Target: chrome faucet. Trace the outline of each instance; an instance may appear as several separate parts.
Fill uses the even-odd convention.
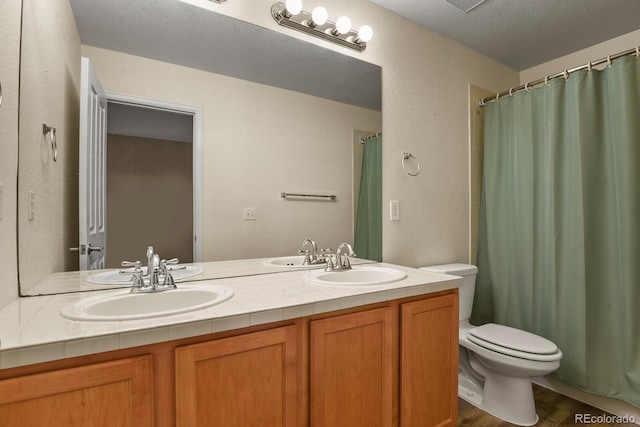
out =
[[[302,255],[302,254],[306,255],[302,265],[307,265],[324,264],[326,261],[326,255],[331,252],[331,248],[322,249],[319,254],[316,242],[311,239],[305,239],[302,243],[303,248],[307,248],[311,244],[311,252],[307,249],[299,250],[298,253]]]
[[[330,255],[325,270],[328,271],[333,271],[348,270],[352,268],[350,264],[349,257],[354,257],[356,256],[351,245],[347,243],[341,243],[336,250],[336,256],[335,265],[332,261]]]
[[[155,254],[152,246],[148,246],[147,253],[147,259],[148,261],[146,274],[144,274],[140,261],[131,262],[127,261],[123,261],[121,265],[124,267],[134,267],[132,283],[131,293],[146,293],[159,292],[172,289],[176,289],[177,287],[167,265],[174,265],[178,263],[178,259],[174,258],[169,260],[160,260],[159,254]],[[130,271],[121,271],[121,274],[130,274]],[[162,284],[160,279],[162,276]]]

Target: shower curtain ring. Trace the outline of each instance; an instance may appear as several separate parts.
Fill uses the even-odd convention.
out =
[[[548,86],[549,86],[549,76],[547,76],[549,75],[545,76],[545,85]]]
[[[563,74],[565,80],[566,82],[569,78],[569,74],[568,70],[565,70]]]
[[[637,46],[635,49],[636,51],[636,59],[640,59],[640,47]]]
[[[499,91],[496,95],[496,99],[495,97],[496,102],[499,101],[500,95]]]
[[[611,67],[612,65],[612,63],[611,56],[607,56],[607,67]]]
[[[530,92],[529,86],[530,82],[526,82],[528,83],[525,83],[524,89],[528,92]]]
[[[587,64],[587,70],[590,75],[592,71],[592,64],[593,63],[589,62]]]
[[[514,88],[513,87],[509,89],[509,95],[512,96],[513,96],[513,90]]]

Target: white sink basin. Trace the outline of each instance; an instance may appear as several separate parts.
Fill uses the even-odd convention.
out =
[[[222,286],[206,284],[181,284],[177,289],[154,293],[142,293],[132,294],[129,289],[125,289],[88,297],[77,302],[66,306],[61,311],[61,315],[66,318],[74,320],[105,321],[132,320],[172,315],[201,309],[221,303],[233,297],[233,290]]]
[[[121,269],[105,271],[88,276],[86,280],[87,282],[95,284],[112,285],[119,285],[123,286],[130,285],[132,280],[133,272],[129,273],[120,273]],[[173,265],[168,267],[175,282],[179,282],[187,278],[195,276],[203,272],[203,268],[189,265]],[[146,274],[147,267],[143,267],[143,272]]]
[[[304,255],[298,256],[292,256],[282,257],[271,259],[265,261],[265,265],[271,267],[280,268],[287,269],[285,268],[293,269],[320,268],[320,267],[324,268],[325,264],[319,264],[303,265]]]
[[[340,286],[345,287],[378,285],[391,283],[405,279],[407,275],[405,272],[391,268],[367,266],[355,266],[348,270],[342,270],[327,272],[323,270],[319,271],[310,271],[305,273],[304,280],[311,284],[329,286]]]

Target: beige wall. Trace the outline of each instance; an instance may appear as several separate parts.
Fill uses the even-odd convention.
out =
[[[2,187],[2,194],[0,201],[2,208],[2,216],[0,220],[0,308],[18,297],[17,279],[16,214],[15,204],[16,199],[18,144],[18,108],[20,33],[21,0],[1,0],[0,5],[0,82],[2,86],[2,103],[0,110],[0,181]]]
[[[20,107],[20,125],[18,218],[21,242],[28,243],[19,245],[20,281],[25,291],[53,272],[77,269],[77,254],[68,252],[68,247],[78,247],[78,186],[77,182],[79,102],[80,45],[73,15],[68,0],[53,0],[45,2],[34,0],[24,0],[22,40],[22,57]],[[43,136],[42,127],[44,123],[57,129],[58,160],[54,162],[50,139]],[[29,221],[27,211],[29,190],[35,192],[35,204],[34,219]]]
[[[268,12],[271,3],[253,0],[216,5],[206,0],[183,0],[187,2],[224,13],[382,66],[383,130],[383,213],[391,200],[400,200],[401,221],[390,222],[386,215],[383,221],[383,257],[385,261],[411,266],[469,260],[469,188],[468,84],[472,83],[493,91],[519,83],[519,73],[423,28],[366,0],[326,0],[321,4],[328,9],[330,20],[345,15],[351,17],[354,28],[367,23],[374,29],[374,36],[364,53],[352,52],[295,31],[278,26]],[[416,177],[409,177],[401,167],[402,152],[411,152],[421,161],[421,174]],[[305,3],[305,11],[319,4]]]
[[[89,57],[105,90],[181,104],[202,107],[204,124],[203,163],[203,261],[287,255],[295,254],[306,237],[314,238],[323,247],[335,247],[339,242],[352,241],[352,129],[369,129],[379,132],[381,125],[381,112],[339,103],[307,95],[197,70],[83,45],[83,55]],[[283,200],[280,192],[334,194],[338,196],[336,202]],[[243,208],[257,208],[257,221],[243,221]]]
[[[148,244],[154,246],[154,251],[164,259],[179,258],[180,262],[192,262],[193,245],[192,240],[193,225],[192,172],[192,144],[189,143],[109,134],[107,142],[107,251],[106,264],[107,268],[118,268],[123,260],[144,260],[144,255]]]
[[[524,84],[544,77],[556,73],[583,65],[590,61],[594,61],[624,51],[640,46],[640,30],[639,30],[614,38],[610,40],[576,52],[530,68],[520,73],[520,84]],[[508,89],[503,87],[501,90]]]

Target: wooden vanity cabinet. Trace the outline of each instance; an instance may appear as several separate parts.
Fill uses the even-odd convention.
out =
[[[312,427],[384,427],[388,426],[419,427],[455,426],[457,421],[458,311],[458,298],[456,293],[448,293],[391,302],[388,306],[315,320],[310,324],[310,419]]]
[[[401,304],[400,353],[400,427],[449,426],[456,426],[457,420],[458,331],[458,299],[456,294],[449,294]]]
[[[458,297],[454,290],[419,296],[235,330],[33,365],[0,370],[0,427],[75,426],[186,427],[204,426],[327,427],[420,427],[455,426],[457,413],[458,317]]]
[[[245,426],[292,427],[297,425],[298,415],[298,357],[297,326],[289,326],[222,339],[177,348],[175,354],[176,378],[176,423],[177,427],[214,426],[228,427],[235,426]]]
[[[393,371],[393,331],[394,325],[392,308],[387,307],[311,321],[310,368],[310,403],[311,425],[315,427],[354,427],[358,426],[377,427],[392,427]]]
[[[64,369],[7,379],[0,381],[0,425],[4,427],[32,427],[54,426],[77,427],[112,427],[116,426],[153,427],[152,360],[151,356],[142,356],[89,365],[75,368]]]

